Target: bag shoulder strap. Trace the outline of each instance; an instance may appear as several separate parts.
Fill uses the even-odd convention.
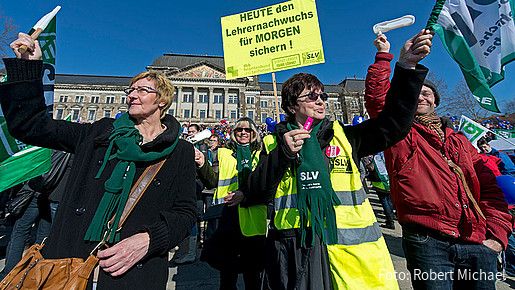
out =
[[[142,174],[132,188],[119,221],[118,229],[119,231],[127,218],[141,198],[143,194],[157,174],[167,159],[163,159],[163,160],[146,168]],[[114,217],[109,221],[109,225],[114,221]]]
[[[448,164],[454,171],[459,177],[462,182],[463,185],[468,198],[477,212],[482,218],[486,220],[486,218],[474,197],[468,185],[463,172],[461,168],[449,158],[445,158]]]

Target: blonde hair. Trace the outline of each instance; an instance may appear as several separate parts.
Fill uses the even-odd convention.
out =
[[[237,143],[238,143],[236,139],[235,133],[235,129],[242,127],[245,125],[249,125],[247,126],[252,130],[250,144],[256,144],[260,146],[261,146],[261,138],[259,133],[257,127],[253,121],[249,118],[244,117],[238,120],[233,127],[230,134],[230,138],[232,142]]]
[[[174,87],[164,74],[158,72],[152,71],[146,71],[138,74],[131,79],[130,86],[139,80],[144,79],[154,81],[156,88],[155,88],[158,93],[158,97],[157,102],[164,102],[165,106],[161,108],[161,118],[164,117],[168,109],[171,105],[173,100],[175,89]]]

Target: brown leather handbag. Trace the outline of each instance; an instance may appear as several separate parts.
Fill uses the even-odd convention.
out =
[[[96,256],[97,250],[105,244],[106,237],[104,234],[104,239],[96,246],[85,261],[81,258],[44,259],[40,251],[43,247],[45,243],[32,245],[19,262],[0,283],[0,290],[23,289],[31,289],[53,290],[57,289],[76,290],[86,289],[89,278],[91,274],[97,265],[99,260]],[[162,161],[146,168],[146,169],[135,184],[132,189],[120,219],[118,231],[120,230],[127,217],[141,197],[148,186],[166,160]]]

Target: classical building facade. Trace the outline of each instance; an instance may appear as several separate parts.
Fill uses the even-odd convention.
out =
[[[176,95],[168,113],[173,115],[181,122],[204,123],[211,124],[218,123],[222,119],[233,121],[244,116],[250,117],[258,123],[264,122],[267,117],[274,117],[276,112],[275,100],[272,82],[260,82],[258,76],[247,77],[230,80],[225,80],[224,62],[223,57],[176,54],[164,54],[155,60],[146,69],[164,73],[176,88]],[[130,77],[57,74],[56,79],[54,101],[54,118],[63,119],[70,115],[72,119],[87,122],[91,122],[106,117],[114,117],[117,113],[127,111],[126,97],[123,91],[130,83]],[[330,96],[327,102],[328,108],[328,117],[349,123],[355,115],[365,115],[363,102],[364,88],[364,79],[346,79],[337,85],[325,85],[325,90]],[[279,104],[280,100],[281,83],[277,84]]]

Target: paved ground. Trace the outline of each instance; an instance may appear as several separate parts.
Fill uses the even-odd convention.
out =
[[[167,289],[198,290],[214,290],[218,289],[219,276],[217,271],[211,268],[205,263],[198,261],[192,264],[175,267],[169,269],[169,277]],[[400,227],[397,223],[396,230],[383,229],[383,233],[390,252],[399,283],[400,289],[412,289],[409,274],[407,270],[401,243],[401,232]],[[384,217],[380,208],[379,202],[375,194],[371,194],[369,198],[380,223],[384,222]],[[505,281],[499,281],[496,288],[502,290],[507,289],[515,289],[515,280],[509,278]],[[240,276],[239,289],[244,289],[241,277]],[[4,260],[0,260],[0,267],[3,267]],[[174,255],[170,253],[170,258]]]

